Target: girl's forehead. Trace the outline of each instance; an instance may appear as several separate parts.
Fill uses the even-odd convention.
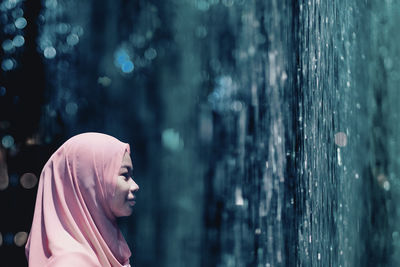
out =
[[[125,152],[122,163],[122,166],[127,166],[132,167],[132,161],[130,156],[128,152]]]

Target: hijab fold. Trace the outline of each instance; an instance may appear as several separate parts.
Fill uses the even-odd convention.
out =
[[[112,267],[129,266],[130,250],[116,223],[116,218],[109,206],[110,201],[114,196],[118,172],[125,152],[130,153],[130,146],[111,136],[98,133],[85,133],[73,137],[67,141],[53,154],[45,165],[41,174],[36,201],[33,221],[26,248],[26,256],[31,267],[68,267],[75,266]]]

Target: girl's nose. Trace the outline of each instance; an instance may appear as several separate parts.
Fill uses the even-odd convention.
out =
[[[139,187],[137,183],[132,179],[132,183],[130,188],[132,192],[135,192],[139,190]]]

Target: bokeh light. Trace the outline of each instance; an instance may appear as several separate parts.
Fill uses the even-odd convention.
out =
[[[19,232],[15,234],[14,238],[14,242],[16,246],[20,247],[24,246],[26,242],[28,237],[28,234],[29,233],[21,231],[23,232]]]
[[[11,59],[6,59],[2,61],[2,65],[1,65],[3,70],[5,71],[9,71],[13,69],[15,66],[15,64],[13,60]]]
[[[14,138],[10,135],[5,135],[2,139],[2,144],[4,148],[11,148],[14,144]]]
[[[24,37],[21,35],[16,35],[13,40],[12,43],[15,47],[20,47],[24,45],[25,41]]]
[[[134,65],[130,58],[130,57],[127,51],[126,50],[121,48],[116,51],[114,55],[114,64],[119,68],[125,73],[129,73],[133,71],[134,69]]]
[[[20,181],[20,183],[23,188],[27,189],[31,189],[35,187],[37,185],[38,179],[36,175],[32,173],[25,173],[21,176]]]
[[[67,104],[65,108],[66,113],[70,115],[75,115],[77,113],[78,109],[78,105],[76,103],[72,102],[71,102]]]
[[[2,86],[0,88],[0,96],[4,96],[6,93],[6,88]]]
[[[77,34],[71,33],[73,34],[68,35],[67,40],[68,45],[73,46],[74,46],[79,43],[79,36]]]
[[[180,150],[184,147],[184,143],[181,137],[180,136],[179,132],[174,129],[170,128],[169,129],[165,129],[162,133],[162,143],[164,147],[172,151],[175,151]]]
[[[44,50],[44,54],[45,58],[50,59],[54,58],[56,55],[56,49],[54,47],[50,46],[51,47],[46,47]]]
[[[343,132],[340,132],[336,133],[334,137],[335,143],[337,146],[341,147],[345,147],[347,144],[347,135]]]
[[[12,41],[8,39],[7,38],[4,42],[3,40],[2,47],[5,52],[12,52],[14,47],[13,45],[13,41]]]
[[[27,23],[26,19],[22,17],[21,17],[17,19],[16,19],[15,23],[15,27],[19,29],[22,29],[26,27]]]

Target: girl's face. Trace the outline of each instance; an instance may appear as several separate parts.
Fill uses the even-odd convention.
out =
[[[135,182],[133,179],[132,168],[132,162],[129,153],[125,152],[121,166],[118,175],[115,193],[110,205],[111,210],[116,217],[129,216],[132,214],[132,209],[135,204],[135,193],[139,190],[139,186]]]

